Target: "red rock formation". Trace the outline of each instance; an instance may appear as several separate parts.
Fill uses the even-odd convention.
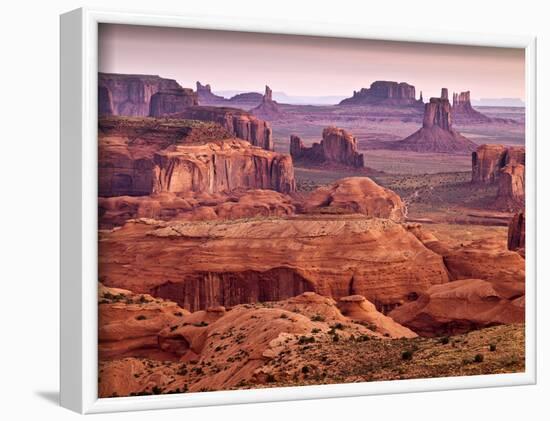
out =
[[[400,197],[395,193],[389,189],[383,188],[367,177],[349,177],[337,181],[329,185],[320,187],[306,197],[302,206],[302,210],[307,213],[328,213],[332,214],[351,213],[360,213],[371,217],[386,218],[399,222],[405,220],[406,208]]]
[[[98,78],[99,94],[100,94],[98,103],[99,109],[99,115],[142,116],[148,116],[150,111],[150,99],[158,91],[162,90],[183,89],[175,80],[162,78],[155,75],[143,75],[121,74],[99,73]]]
[[[202,145],[175,145],[155,154],[154,159],[154,168],[153,193],[169,192],[176,193],[196,192],[219,193],[226,193],[239,189],[272,189],[285,193],[293,192],[295,188],[294,174],[291,156],[283,155],[252,146],[248,142],[237,139],[224,141],[212,142]]]
[[[272,91],[266,84],[265,89],[265,93],[262,98],[262,102],[258,106],[251,110],[251,113],[260,118],[267,120],[273,120],[277,119],[281,117],[282,113],[279,108],[277,103],[272,99]]]
[[[98,198],[100,228],[110,228],[123,225],[128,219],[141,218],[169,221],[173,219],[195,221],[221,219],[235,219],[259,217],[281,217],[292,216],[295,212],[295,208],[290,197],[272,190],[239,190],[229,194],[187,193],[182,195],[166,192],[159,194],[138,197],[126,196],[102,197]]]
[[[384,142],[384,148],[394,150],[404,150],[418,152],[453,153],[459,154],[468,153],[475,150],[476,144],[468,139],[452,128],[451,113],[451,109],[446,88],[442,88],[442,98],[431,98],[429,102],[425,104],[425,108],[422,128],[403,140]]]
[[[190,313],[173,302],[165,301],[146,294],[135,294],[129,290],[108,288],[100,284],[99,288],[98,327],[98,348],[99,358],[104,359],[120,358],[133,356],[137,357],[142,356],[155,357],[165,360],[173,360],[178,358],[177,354],[167,351],[159,346],[158,335],[165,328],[182,321],[182,318]]]
[[[196,83],[196,91],[199,105],[207,106],[218,105],[223,105],[227,100],[226,98],[213,94],[211,90],[211,86],[209,84],[203,85],[198,81]]]
[[[507,245],[509,250],[516,251],[523,256],[525,256],[525,216],[524,212],[519,212],[514,215],[509,224],[508,229],[508,241]]]
[[[498,178],[500,174],[500,170],[505,166],[508,149],[504,145],[492,144],[484,144],[479,146],[475,152],[472,152],[472,182],[477,183],[485,183],[490,184],[495,182]]]
[[[228,103],[233,106],[241,107],[245,108],[250,109],[254,108],[261,104],[263,100],[263,95],[257,92],[247,92],[243,93],[237,94],[232,97],[228,99]]]
[[[301,160],[306,162],[318,164],[323,163],[340,165],[360,168],[364,167],[364,156],[357,151],[357,140],[352,134],[343,129],[334,127],[328,127],[323,130],[323,138],[320,143],[315,142],[311,147],[305,147],[298,136],[292,135],[290,139],[290,152],[292,157],[297,161]]]
[[[154,94],[151,98],[149,115],[153,117],[160,117],[184,111],[187,107],[191,106],[198,105],[197,94],[190,89],[181,89],[162,90]]]
[[[263,120],[257,118],[251,114],[245,111],[233,108],[223,107],[214,107],[197,106],[186,108],[184,112],[176,114],[172,117],[204,121],[211,121],[219,124],[224,127],[235,136],[248,141],[253,145],[268,150],[273,150],[272,131],[270,124]]]
[[[524,322],[524,307],[501,296],[490,283],[480,279],[464,279],[444,284],[432,286],[415,301],[406,304],[391,311],[388,315],[398,323],[407,327],[422,336],[438,336],[459,334],[483,327],[499,324],[520,323]]]
[[[393,338],[412,338],[417,337],[416,333],[394,321],[393,319],[377,311],[375,306],[371,303],[362,295],[351,295],[353,296],[342,297],[338,302],[338,307],[343,316],[357,322],[365,322],[372,326],[375,331]]]
[[[416,100],[415,95],[415,87],[404,82],[400,83],[391,81],[376,81],[371,84],[369,89],[363,88],[359,91],[354,91],[353,96],[340,101],[340,105],[364,105],[369,104],[392,105],[412,105],[416,106],[422,104],[422,100]]]
[[[498,186],[497,197],[495,202],[496,206],[502,209],[514,210],[523,209],[525,206],[525,169],[524,165],[518,164],[517,165],[509,164],[500,170],[500,174],[498,180]]]
[[[474,122],[479,123],[487,123],[492,121],[492,119],[481,113],[473,108],[470,101],[470,91],[468,91],[459,93],[453,93],[453,97],[452,112],[453,120],[457,123],[470,123]]]
[[[138,196],[151,194],[153,186],[153,158],[155,153],[175,143],[187,143],[204,142],[223,139],[231,137],[230,133],[219,125],[212,123],[200,123],[181,120],[159,120],[151,118],[128,118],[111,116],[100,118],[98,133],[98,179],[99,196],[114,196],[125,195]]]
[[[416,237],[401,225],[389,220],[341,216],[337,218],[308,218],[244,220],[237,223],[219,221],[191,222],[128,223],[118,230],[100,233],[99,275],[105,284],[147,293],[176,301],[185,308],[193,310],[219,305],[232,306],[236,304],[285,299],[306,291],[314,291],[325,296],[337,298],[357,294],[363,295],[381,310],[387,310],[426,290],[432,285],[449,281],[442,257],[426,248]],[[132,250],[131,264],[119,258],[127,252],[129,246]]]

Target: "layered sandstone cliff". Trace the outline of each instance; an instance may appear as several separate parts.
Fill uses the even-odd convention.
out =
[[[99,115],[142,116],[148,116],[150,112],[150,105],[151,97],[159,91],[184,89],[174,80],[168,79],[153,75],[120,74],[104,73],[99,73],[98,78],[98,89],[99,99],[98,103],[99,111]]]
[[[179,118],[203,121],[210,121],[218,123],[229,131],[236,137],[249,141],[252,145],[260,147],[267,150],[273,150],[272,129],[269,123],[254,116],[248,112],[234,108],[224,107],[217,107],[196,106],[186,108],[183,112],[173,115],[174,118]]]
[[[190,89],[186,89],[180,88],[181,89],[162,90],[152,95],[150,102],[150,110],[149,115],[153,117],[160,117],[184,111],[187,107],[198,105],[197,94]]]
[[[290,139],[290,153],[294,160],[308,163],[319,164],[333,164],[359,168],[364,167],[364,158],[363,154],[359,153],[357,147],[357,139],[350,133],[343,129],[335,127],[328,127],[323,130],[321,142],[314,142],[311,147],[306,147],[298,136],[292,135]]]
[[[286,193],[293,192],[295,188],[294,172],[291,157],[252,146],[248,142],[238,139],[211,142],[201,145],[175,145],[155,154],[154,158],[153,181],[153,193],[169,192],[176,193],[196,192],[219,193],[226,193],[239,189],[271,189]]]
[[[430,98],[430,100],[425,106],[422,128],[405,139],[398,141],[384,142],[384,148],[388,149],[421,152],[452,153],[457,154],[465,154],[474,151],[477,145],[473,142],[462,135],[452,127],[451,110],[447,89],[443,88],[442,93],[440,98]]]
[[[415,91],[415,87],[409,84],[402,82],[400,83],[392,81],[374,81],[369,88],[363,88],[358,91],[354,91],[353,96],[340,101],[340,105],[366,105],[370,104],[381,105],[412,105],[417,106],[422,105],[422,100],[416,100]]]
[[[416,296],[433,285],[449,281],[442,257],[427,248],[410,232],[401,225],[389,220],[341,216],[322,218],[263,219],[242,221],[238,224],[221,221],[196,222],[128,223],[118,230],[102,234],[100,240],[100,277],[106,285],[130,289],[173,300],[189,310],[202,309],[217,305],[231,306],[236,304],[279,300],[291,297],[306,291],[314,291],[325,296],[337,298],[357,294],[363,295],[380,310],[388,310]],[[128,247],[132,248],[132,265],[123,264],[118,258]]]
[[[482,183],[491,184],[497,182],[503,168],[508,165],[525,165],[525,147],[506,146],[499,144],[485,144],[480,146],[472,154],[472,182],[477,183]]]
[[[267,188],[285,192],[294,191],[295,185],[291,157],[266,150],[252,145],[246,141],[234,138],[226,129],[215,123],[175,119],[133,118],[109,117],[100,119],[99,128],[99,196],[140,196],[163,192],[228,192],[238,188],[245,189]]]
[[[517,165],[509,164],[500,170],[500,174],[498,180],[498,186],[497,197],[495,203],[501,209],[513,210],[524,209],[525,205],[525,169],[524,165],[518,164]]]

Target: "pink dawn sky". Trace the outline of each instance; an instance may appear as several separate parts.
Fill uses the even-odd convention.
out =
[[[353,91],[368,86],[375,80],[390,80],[410,83],[416,87],[417,97],[422,89],[425,98],[439,95],[441,87],[447,87],[450,93],[470,90],[472,98],[524,98],[524,52],[520,49],[444,45],[266,34],[104,24],[99,25],[99,70],[103,72],[149,74],[175,79],[183,86],[195,88],[195,81],[211,84],[213,91],[234,90],[262,92],[267,83],[273,90],[291,95],[324,96],[332,95],[351,96]]]

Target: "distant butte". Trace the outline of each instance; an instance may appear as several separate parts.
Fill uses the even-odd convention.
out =
[[[430,98],[430,100],[425,106],[422,128],[417,131],[403,140],[384,142],[381,148],[393,150],[400,150],[418,152],[466,154],[475,151],[477,145],[473,142],[462,135],[452,127],[451,110],[451,105],[448,99],[448,92],[446,88],[442,88],[441,98]]]
[[[256,107],[251,110],[252,114],[265,120],[274,120],[281,117],[282,113],[278,105],[272,98],[272,91],[269,86],[265,85],[265,93],[262,98],[262,102]]]

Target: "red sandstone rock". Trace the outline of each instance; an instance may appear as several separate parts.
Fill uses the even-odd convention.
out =
[[[402,150],[418,152],[452,153],[459,154],[468,153],[475,150],[477,145],[452,128],[451,113],[451,109],[446,88],[442,88],[442,98],[431,98],[429,102],[425,104],[425,108],[422,128],[403,140],[384,142],[384,148],[394,150]]]
[[[142,75],[99,73],[98,77],[99,93],[99,115],[142,116],[148,116],[150,111],[150,101],[152,96],[159,91],[164,90],[183,89],[175,80],[162,78],[155,75]]]
[[[525,167],[520,164],[515,165],[509,164],[500,170],[500,175],[498,179],[498,186],[497,197],[494,205],[501,209],[514,210],[523,209],[525,206]]]
[[[338,307],[344,316],[357,322],[365,322],[373,326],[373,330],[393,338],[412,338],[417,336],[416,333],[394,321],[393,319],[377,311],[375,306],[371,303],[362,295],[354,295],[340,298],[338,303]]]
[[[294,160],[300,160],[316,164],[323,163],[340,165],[359,168],[364,167],[364,156],[357,151],[357,139],[350,133],[343,129],[335,127],[328,127],[323,130],[323,137],[320,143],[315,143],[310,147],[305,147],[298,136],[292,135],[290,141],[290,153]]]
[[[426,290],[429,286],[448,281],[447,271],[440,256],[426,248],[415,236],[400,225],[389,220],[341,216],[337,218],[308,218],[247,220],[237,223],[216,221],[179,223],[165,222],[150,225],[143,223],[129,223],[115,231],[102,233],[100,237],[100,277],[106,285],[127,288],[176,301],[186,308],[194,310],[217,305],[231,306],[236,304],[280,300],[309,291],[336,298],[356,294],[362,294],[382,311],[407,301],[408,297]],[[128,246],[133,250],[129,261],[121,261],[118,256],[127,255]]]
[[[470,97],[470,91],[468,91],[459,93],[453,93],[452,114],[453,121],[456,123],[470,123],[474,122],[479,123],[487,123],[492,122],[492,119],[481,113],[473,108],[471,104]]]
[[[240,189],[271,189],[286,193],[293,192],[295,188],[294,172],[291,157],[252,146],[247,142],[239,139],[233,139],[224,141],[212,142],[202,145],[175,145],[155,154],[154,158],[153,179],[153,193],[169,192],[176,193],[196,192],[219,193],[226,193]]]
[[[203,85],[198,81],[196,83],[196,91],[199,105],[206,106],[212,106],[223,105],[227,101],[224,97],[213,94],[211,90],[211,86],[209,84]]]
[[[149,115],[153,117],[160,117],[184,111],[188,106],[198,105],[197,94],[190,89],[173,89],[171,90],[162,90],[152,95],[150,103],[150,110]]]
[[[399,222],[405,220],[406,209],[405,205],[397,194],[390,190],[380,186],[367,177],[349,177],[337,181],[329,185],[320,187],[307,196],[302,206],[304,212],[309,213],[314,213],[318,212],[335,214],[344,213],[360,213],[371,217],[386,218]]]
[[[363,88],[359,91],[354,91],[353,96],[340,101],[340,105],[360,105],[369,104],[392,105],[412,105],[416,106],[422,104],[422,100],[416,100],[415,95],[415,87],[403,82],[401,83],[389,81],[374,81],[368,89]]]
[[[271,121],[271,120],[275,120],[281,117],[282,113],[279,108],[276,102],[272,98],[272,91],[266,84],[265,89],[265,93],[262,98],[262,102],[256,107],[251,110],[251,113],[260,118]]]
[[[520,323],[524,322],[524,308],[503,297],[496,291],[491,283],[480,279],[464,279],[431,287],[416,300],[395,309],[389,313],[390,318],[423,336],[431,336],[454,335],[487,326],[498,324]]]
[[[114,117],[101,117],[99,121],[98,138],[99,196],[110,196],[127,195],[138,196],[151,194],[153,187],[153,158],[155,153],[175,143],[188,143],[205,142],[227,138],[232,136],[225,129],[213,123],[199,123],[180,120],[159,120],[151,118],[136,118]]]
[[[517,212],[514,216],[510,222],[508,229],[508,249],[511,250],[516,251],[525,257],[525,216],[524,212]]]
[[[132,356],[156,356],[163,359],[177,359],[177,355],[162,349],[158,343],[158,335],[164,328],[181,321],[189,312],[179,307],[176,303],[156,298],[146,294],[135,294],[128,290],[105,287],[99,284],[99,308],[98,333],[99,339],[98,350],[100,359],[118,358]]]
[[[212,107],[197,106],[186,108],[184,112],[173,115],[174,118],[179,118],[203,121],[211,121],[219,124],[230,132],[236,137],[249,141],[252,145],[260,147],[267,150],[273,150],[272,131],[270,124],[263,120],[257,118],[251,114],[245,111],[233,108],[223,107]]]
[[[509,165],[525,164],[525,147],[508,147],[498,144],[485,144],[479,146],[476,151],[472,153],[472,182],[477,183],[484,183],[491,184],[496,182],[501,174],[501,170],[504,166]]]

